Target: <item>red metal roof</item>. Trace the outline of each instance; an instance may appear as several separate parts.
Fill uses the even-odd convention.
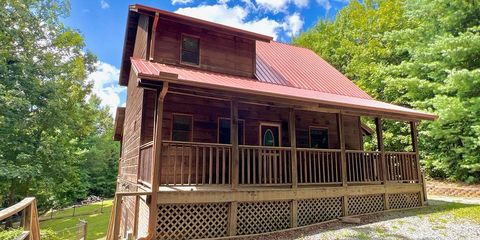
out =
[[[282,63],[275,63],[273,67],[269,63],[281,58],[276,58],[268,60],[262,58],[260,66],[269,69],[261,73],[265,75],[272,74],[267,77],[259,77],[259,80],[252,78],[247,78],[183,67],[169,65],[131,58],[133,68],[140,78],[145,78],[163,80],[168,79],[160,79],[160,73],[168,73],[178,75],[178,80],[168,80],[176,83],[207,88],[240,92],[245,93],[251,93],[259,95],[283,98],[351,108],[353,109],[374,111],[386,113],[405,115],[414,118],[432,120],[436,118],[436,116],[407,108],[374,100],[348,80],[347,78],[338,76],[338,71],[328,70],[333,76],[314,77],[311,80],[306,73],[299,73],[296,77],[294,71],[300,70],[300,61],[293,63],[291,68]],[[286,71],[280,72],[281,66],[288,68],[291,73]],[[319,63],[313,63],[305,62],[305,65],[312,64],[311,66],[319,66]],[[319,74],[321,69],[307,71],[309,72]],[[274,73],[283,77],[280,79],[276,79]],[[273,43],[277,47],[274,49],[279,49],[280,43]],[[284,45],[286,49],[291,50],[292,46]],[[349,91],[354,91],[351,95],[345,94]],[[260,53],[259,56],[268,56],[264,53]],[[294,79],[288,78],[294,75]],[[271,51],[264,49],[260,51]],[[284,52],[278,54],[287,54]],[[287,62],[294,60],[285,60]],[[323,85],[327,83],[328,87]],[[336,83],[341,86],[335,86]],[[265,47],[260,45],[259,48]],[[305,78],[301,79],[303,75]]]
[[[294,46],[283,43],[275,42],[267,43],[256,41],[256,55],[257,59],[256,66],[256,77],[260,82],[270,83],[334,94],[354,97],[368,99],[373,99],[341,73],[315,53],[309,49]]]

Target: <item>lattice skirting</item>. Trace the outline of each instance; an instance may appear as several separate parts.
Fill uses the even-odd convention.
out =
[[[223,237],[228,235],[228,222],[231,203],[198,203],[194,204],[158,204],[157,227],[156,239],[191,239]],[[292,200],[276,201],[238,202],[236,212],[236,235],[244,235],[276,231],[291,228],[292,206]],[[342,211],[343,197],[326,197],[322,198],[303,199],[297,200],[297,206],[298,226],[306,226],[342,217]],[[384,211],[384,194],[375,195],[357,195],[348,197],[348,215],[358,215]],[[387,194],[387,199],[391,209],[401,209],[417,207],[421,205],[419,192],[412,193]],[[144,210],[141,204],[140,211]],[[139,226],[140,231],[144,230]]]
[[[187,239],[210,238],[226,236],[227,232],[228,221],[229,203],[209,203],[207,204],[163,204],[158,206],[157,227],[157,239]]]
[[[289,228],[291,219],[291,206],[290,201],[266,201],[264,202],[239,202],[237,212],[237,234],[240,235],[260,233],[275,231]]]
[[[357,215],[382,211],[384,210],[384,196],[385,195],[382,194],[378,195],[369,195],[353,196],[349,196],[348,199],[348,215]]]
[[[420,193],[416,192],[414,193],[408,193],[392,194],[388,195],[388,198],[390,209],[400,209],[418,207],[420,206]]]
[[[298,200],[298,226],[304,226],[322,222],[329,220],[338,218],[342,216],[342,197],[333,197],[329,198],[310,199]]]

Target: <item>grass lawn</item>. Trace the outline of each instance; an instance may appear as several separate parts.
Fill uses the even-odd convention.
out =
[[[112,208],[112,200],[105,200],[104,203],[103,213],[99,212],[101,204],[100,202],[75,208],[76,217],[72,217],[73,209],[66,209],[57,214],[54,214],[54,217],[61,217],[55,219],[40,221],[40,229],[50,229],[58,233],[62,239],[76,239],[76,227],[80,219],[87,221],[87,239],[103,239],[107,232],[110,215]],[[45,217],[49,217],[48,212]]]

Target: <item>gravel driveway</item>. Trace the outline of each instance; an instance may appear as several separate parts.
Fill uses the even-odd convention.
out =
[[[451,198],[444,198],[430,197],[429,204],[427,208],[377,214],[361,217],[361,224],[349,224],[338,222],[338,221],[322,225],[272,234],[268,236],[252,237],[246,239],[263,239],[267,240],[276,239],[356,239],[476,239],[480,239],[480,223],[470,220],[456,217],[451,214],[440,211],[436,207],[446,206],[451,202],[460,202],[470,204],[479,204],[480,200],[465,199]],[[461,208],[468,207],[469,205],[455,206]]]

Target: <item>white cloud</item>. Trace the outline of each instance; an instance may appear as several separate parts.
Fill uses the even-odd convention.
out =
[[[255,1],[259,8],[267,10],[275,13],[282,12],[286,12],[289,4],[292,3],[298,8],[308,7],[309,0],[255,0]],[[242,0],[247,3],[250,3],[246,5],[251,5],[250,1],[248,0]]]
[[[190,3],[194,0],[173,0],[171,1],[172,5],[179,4],[185,4]]]
[[[245,21],[249,13],[249,8],[245,8],[240,6],[229,7],[225,4],[217,4],[215,5],[202,5],[194,7],[180,8],[175,11],[177,13],[214,22],[238,28],[259,33],[266,35],[271,36],[275,39],[277,38],[280,31],[285,25],[267,17],[262,18],[249,21]]]
[[[327,12],[332,8],[331,4],[329,0],[316,0],[317,4],[324,8],[326,11]]]
[[[300,16],[301,15],[297,12],[293,14],[286,17],[285,30],[287,31],[287,35],[290,36],[297,36],[302,28],[304,23]]]
[[[121,104],[120,95],[125,89],[117,84],[119,77],[119,69],[112,65],[104,62],[98,61],[96,64],[96,71],[92,73],[88,76],[87,80],[93,84],[92,94],[96,95],[101,101],[101,106],[109,108],[111,116],[115,116],[116,107]]]
[[[308,6],[309,0],[295,0],[293,1],[295,5],[299,8],[306,7]]]
[[[289,0],[256,0],[257,5],[261,8],[274,12],[278,12],[285,11]]]
[[[110,7],[109,3],[105,0],[101,0],[100,3],[100,5],[102,9],[106,9]]]

